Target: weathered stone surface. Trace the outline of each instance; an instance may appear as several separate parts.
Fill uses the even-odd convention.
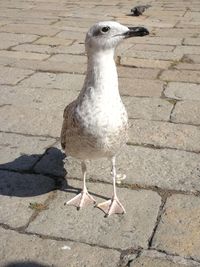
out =
[[[176,46],[170,45],[164,45],[148,44],[136,44],[133,48],[133,50],[138,50],[153,51],[163,51],[168,52],[172,51],[175,47]]]
[[[39,25],[29,24],[28,28],[25,24],[8,24],[10,25],[6,25],[0,28],[3,32],[20,33],[30,34],[43,35],[47,35],[51,36],[54,35],[59,32],[59,29],[49,25]]]
[[[200,55],[187,55],[189,54],[183,56],[185,57],[181,60],[184,62],[189,63],[200,63]]]
[[[147,248],[147,243],[153,229],[160,203],[160,198],[156,193],[144,190],[138,191],[120,188],[118,191],[118,196],[128,212],[124,215],[119,216],[117,215],[105,218],[101,210],[90,207],[78,211],[73,206],[64,206],[64,203],[75,195],[82,186],[82,183],[77,181],[69,181],[69,187],[63,190],[65,192],[59,192],[58,197],[53,200],[49,207],[49,209],[41,213],[29,226],[27,231],[45,234],[52,235],[78,241],[85,242],[89,244],[96,244],[113,248],[126,248],[139,245]],[[112,186],[98,183],[88,183],[88,187],[98,202],[103,201],[112,196]]]
[[[36,35],[24,34],[8,33],[0,32],[0,37],[1,41],[0,45],[0,49],[7,49],[12,46],[17,45],[21,43],[23,43],[32,42],[38,38],[38,36]]]
[[[180,62],[172,67],[176,68],[174,69],[178,69],[193,70],[200,70],[200,64],[185,63]]]
[[[191,267],[191,265],[189,265],[174,263],[172,261],[165,259],[154,258],[146,257],[140,257],[130,263],[130,267],[142,267],[140,266],[147,267],[158,267],[156,266],[163,267],[184,267],[189,266]]]
[[[166,97],[173,98],[179,100],[200,100],[200,84],[187,83],[175,82],[169,82],[164,92],[164,94]]]
[[[117,68],[118,74],[120,78],[128,78],[135,79],[133,78],[144,79],[156,79],[160,70],[156,69],[146,68],[129,68],[120,66],[118,67]],[[146,67],[148,67],[147,65]]]
[[[0,145],[1,149],[0,154],[0,169],[5,169],[22,171],[30,169],[39,159],[41,155],[45,152],[46,149],[55,143],[55,140],[50,138],[44,137],[40,137],[26,136],[14,134],[2,133],[1,131],[0,136]]]
[[[157,249],[171,253],[180,255],[184,257],[191,257],[194,259],[200,259],[200,250],[199,227],[200,215],[199,211],[200,207],[200,200],[198,197],[187,195],[173,195],[168,199],[159,225],[155,236],[153,240],[153,247]]]
[[[26,59],[41,60],[47,59],[50,56],[46,54],[34,53],[27,52],[15,51],[7,51],[3,50],[1,51],[0,52],[0,57],[9,57],[19,59]]]
[[[132,96],[139,96],[160,97],[161,95],[163,90],[164,84],[163,82],[155,80],[149,80],[125,78],[120,78],[119,81],[119,88],[121,95]]]
[[[169,102],[165,100],[157,98],[147,98],[127,97],[122,97],[123,101],[127,109],[128,114],[129,118],[134,119],[140,119],[157,120],[161,120],[168,121],[169,119],[171,110],[173,105]],[[142,109],[140,108],[143,107]]]
[[[198,28],[196,29],[192,28],[194,29],[177,29],[178,28],[168,29],[158,28],[154,30],[155,35],[161,37],[170,37],[177,38],[194,37],[199,37],[199,32]]]
[[[5,108],[3,105],[11,106],[12,105],[16,107],[27,109],[29,108],[33,108],[42,113],[44,111],[49,111],[59,112],[63,112],[66,105],[73,101],[77,96],[78,92],[74,90],[61,90],[53,88],[43,88],[45,87],[38,88],[15,86],[9,86],[1,86],[0,91],[1,97],[0,101],[0,105],[1,105]],[[31,118],[28,120],[31,120],[32,116]]]
[[[153,59],[156,60],[179,60],[182,58],[183,54],[183,52],[179,50],[175,51],[177,52],[156,51],[148,51],[144,50],[140,51],[141,50],[135,50],[131,48],[131,49],[126,50],[123,54],[123,56],[135,58]]]
[[[47,136],[54,137],[59,137],[61,129],[63,117],[63,111],[59,110],[57,111],[49,109],[50,110],[41,110],[34,107],[30,107],[26,106],[24,107],[6,105],[0,108],[0,122],[2,131],[16,132],[26,134]]]
[[[13,85],[17,84],[17,83],[33,73],[33,71],[29,70],[25,70],[13,68],[7,67],[0,67],[0,84],[9,84]]]
[[[182,38],[173,37],[169,37],[163,36],[164,37],[152,36],[150,37],[146,36],[148,37],[138,38],[131,38],[127,41],[131,43],[147,44],[151,44],[168,45],[181,45],[182,41]]]
[[[176,124],[167,122],[154,121],[140,120],[130,120],[129,139],[129,143],[140,145],[147,145],[164,148],[172,148],[196,152],[200,152],[200,127],[189,125]]]
[[[80,66],[80,64],[86,64],[87,60],[87,57],[86,56],[74,55],[67,55],[67,58],[65,54],[56,54],[58,55],[54,55],[48,60],[50,61],[54,61],[56,65],[56,62],[60,62],[67,61],[67,63],[72,64],[70,63],[76,64]],[[85,68],[86,70],[86,67]]]
[[[24,69],[28,69],[45,72],[56,73],[69,73],[74,75],[75,74],[80,74],[85,73],[86,69],[86,66],[83,64],[72,64],[74,63],[69,64],[65,61],[60,62],[48,61],[49,60],[43,61],[35,60],[23,59],[19,61],[20,60],[14,60],[10,58],[4,58],[0,58],[2,60],[3,59],[3,63],[7,65],[9,63],[13,67],[21,68]],[[2,63],[2,62],[1,60],[0,64]]]
[[[193,260],[183,258],[179,256],[165,255],[167,254],[163,253],[150,249],[152,250],[144,250],[140,253],[140,257],[134,258],[132,262],[130,262],[130,267],[142,267],[140,266],[149,267],[195,267],[199,266],[199,263]]]
[[[0,229],[1,238],[1,242],[5,244],[2,248],[0,252],[1,262],[2,266],[13,266],[17,264],[20,266],[39,266],[43,267],[48,266],[53,266],[64,267],[68,266],[75,267],[86,266],[90,267],[97,266],[101,266],[116,267],[119,260],[120,253],[114,250],[107,250],[102,248],[96,247],[92,247],[88,245],[69,241],[59,241],[48,239],[44,239],[37,237],[34,235],[28,235],[20,234],[14,231],[8,230]]]
[[[185,45],[189,45],[200,46],[200,38],[185,38],[183,44]],[[199,28],[199,25],[198,26]]]
[[[122,57],[120,61],[121,64],[123,65],[135,67],[146,68],[150,68],[167,69],[172,63],[170,61],[164,60],[162,60],[146,59],[140,58]]]
[[[200,48],[199,46],[195,46],[189,45],[191,46],[187,46],[181,45],[183,46],[178,46],[174,49],[173,53],[175,53],[176,55],[176,53],[191,54],[195,55],[195,54],[199,55],[200,53]]]
[[[72,40],[67,40],[62,38],[54,37],[42,37],[40,38],[33,43],[37,44],[48,45],[52,46],[57,45],[68,45],[72,43]]]
[[[33,202],[42,203],[49,197],[47,193],[53,190],[55,186],[54,180],[44,176],[40,175],[22,174],[14,172],[0,171],[0,199],[1,203],[0,210],[0,222],[8,225],[12,227],[20,227],[28,223],[30,218],[33,213],[33,210],[29,208],[30,203],[35,203]]]
[[[85,32],[81,32],[76,30],[72,31],[74,30],[67,30],[59,32],[56,36],[57,37],[65,39],[80,40],[84,41],[85,39],[85,34],[86,34]]]
[[[184,123],[189,124],[200,125],[200,101],[181,101],[176,104],[175,108],[172,113],[171,117],[171,121],[178,123]]]
[[[167,81],[176,81],[187,82],[196,83],[200,83],[200,78],[199,71],[180,70],[179,70],[166,70],[161,74],[160,79]]]
[[[59,73],[61,74],[47,73],[36,73],[32,76],[19,84],[24,87],[52,88],[73,90],[76,91],[81,89],[83,84],[84,79],[84,75],[74,74],[65,74]]]
[[[48,45],[44,45],[30,44],[23,44],[16,46],[11,49],[15,51],[19,51],[32,52],[37,53],[52,54],[54,52],[54,48]]]

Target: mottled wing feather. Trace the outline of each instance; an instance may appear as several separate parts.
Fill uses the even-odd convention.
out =
[[[73,118],[74,109],[76,102],[77,101],[74,101],[67,106],[66,107],[63,114],[63,121],[61,133],[61,145],[63,149],[65,149],[66,143],[66,133],[68,129],[73,129],[71,128],[75,127],[75,120]]]

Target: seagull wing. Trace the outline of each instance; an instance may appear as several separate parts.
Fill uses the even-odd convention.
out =
[[[64,111],[63,117],[63,121],[61,133],[61,145],[63,149],[65,149],[66,143],[66,132],[71,129],[76,127],[76,122],[73,115],[74,115],[74,109],[76,105],[76,101],[74,101],[67,106],[66,107]]]

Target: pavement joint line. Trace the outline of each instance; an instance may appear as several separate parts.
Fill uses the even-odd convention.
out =
[[[167,87],[169,82],[164,82],[163,85],[161,94],[161,98],[165,99],[166,98],[165,93],[165,91]]]
[[[120,257],[120,261],[119,259],[118,266],[116,267],[127,267],[131,266],[128,264],[132,261],[129,260],[129,256],[131,255],[135,255],[135,259],[139,257],[140,257],[141,253],[145,250],[141,247],[139,245],[137,248],[133,247],[126,249],[122,250]]]
[[[146,119],[146,121],[152,121],[157,122],[155,121],[162,122],[166,122],[179,125],[179,124],[189,126],[189,125],[192,126],[199,127],[200,125],[200,124],[190,123],[178,122],[166,120],[162,120],[156,119],[157,120],[153,119],[155,120]],[[139,117],[129,117],[129,119],[138,120],[144,120],[141,116],[141,118]],[[183,100],[178,100],[181,101]]]
[[[173,106],[170,113],[169,120],[170,121],[172,121],[173,112],[174,112],[177,102],[177,100],[173,105]]]
[[[190,256],[191,257],[185,257],[178,255],[180,254],[175,253],[171,253],[167,251],[159,249],[153,249],[155,248],[151,249],[148,250],[152,250],[155,251],[165,254],[167,256],[176,257],[177,256],[182,258],[186,260],[191,260],[197,263],[200,263],[200,260],[196,259],[195,258]]]
[[[91,246],[92,247],[97,247],[111,250],[115,250],[119,252],[120,252],[123,250],[119,248],[115,248],[101,245],[95,244],[91,244],[86,242],[70,239],[61,237],[57,237],[52,235],[46,235],[32,232],[22,228],[22,227],[15,228],[3,223],[0,223],[0,227],[1,227],[6,230],[11,230],[19,233],[20,234],[34,236],[36,236],[44,240],[45,239],[47,239],[57,241],[61,241],[72,242],[79,243]]]
[[[157,252],[159,253],[161,257],[157,257],[162,259],[163,257],[166,258],[167,256],[167,259],[175,263],[177,262],[173,260],[176,260],[178,256],[179,259],[185,259],[183,260],[190,261],[192,265],[193,264],[195,264],[191,266],[193,267],[198,265],[195,265],[199,263],[199,260],[192,259],[191,257],[187,258],[189,257],[185,257],[178,255],[172,254],[168,252],[160,250],[153,248],[149,248],[147,249],[143,249],[140,254],[139,256],[141,256],[141,254],[146,252],[149,253],[153,252]],[[186,266],[188,266],[187,264]]]
[[[24,229],[23,230],[24,233],[30,224],[31,223],[35,220],[40,213],[44,211],[42,210],[35,210],[32,214],[27,223],[27,224],[24,225],[22,229],[20,230]],[[53,191],[51,191],[48,196],[46,200],[42,203],[43,205],[48,207],[49,204],[55,199],[57,195],[57,191],[55,190]],[[55,185],[56,187],[56,184]]]
[[[29,74],[25,77],[18,81],[15,85],[16,87],[18,85],[23,81],[29,78],[34,74],[36,73],[34,72],[36,71],[32,70],[33,72]]]
[[[165,195],[169,196],[177,194],[184,195],[189,195],[193,196],[200,197],[200,191],[191,191],[177,190],[173,189],[161,188],[157,186],[149,186],[134,184],[128,184],[124,182],[125,183],[117,184],[115,185],[119,188],[124,188],[129,189],[134,191],[138,191],[143,190],[156,192],[161,198]],[[71,181],[69,180],[76,181],[82,181],[82,179],[81,178],[73,177],[67,177],[67,174],[65,177],[47,174],[48,173],[39,172],[35,172],[33,169],[32,171],[28,170],[19,170],[7,169],[3,168],[5,169],[0,169],[0,171],[4,172],[17,173],[23,175],[27,174],[39,176],[41,175],[48,178],[53,179],[56,183],[55,191],[56,190],[61,191],[65,190],[62,183],[64,181]],[[97,183],[111,185],[112,181],[110,182],[97,179],[94,179],[90,177],[86,180],[91,183]]]
[[[188,191],[171,189],[163,188],[156,186],[148,186],[136,184],[128,184],[124,182],[120,184],[116,184],[117,187],[120,188],[125,188],[135,191],[133,190],[137,191],[144,190],[156,192],[161,198],[165,195],[167,194],[168,197],[175,194],[186,195],[192,195],[198,197],[200,197],[200,191]],[[94,179],[90,177],[87,180],[88,182],[93,183],[110,184],[108,185],[112,184],[112,180],[111,182],[99,180],[100,179]],[[82,181],[82,179],[81,178],[73,177],[67,177],[67,174],[64,179],[68,181],[72,180],[77,181]],[[58,190],[62,189],[64,188],[60,188]]]
[[[152,233],[148,241],[148,248],[151,248],[152,246],[153,240],[155,236],[156,232],[161,220],[162,216],[164,212],[164,208],[168,197],[168,194],[164,194],[161,198],[161,202],[158,212],[157,217],[154,228],[153,229]]]
[[[160,150],[167,149],[177,151],[182,151],[191,153],[198,154],[200,153],[200,151],[196,151],[184,149],[176,148],[172,147],[164,146],[155,145],[150,143],[134,143],[129,141],[128,140],[127,145],[132,146],[141,147],[148,148],[156,150]]]
[[[0,133],[14,134],[23,136],[28,137],[39,137],[44,138],[55,139],[57,143],[59,141],[60,137],[58,137],[47,135],[39,135],[24,133],[12,131],[13,132],[9,131],[4,131],[0,130]],[[4,104],[7,105],[12,105],[10,104]],[[3,104],[2,107],[4,106]]]

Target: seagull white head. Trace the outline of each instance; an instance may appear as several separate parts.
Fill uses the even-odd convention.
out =
[[[123,39],[131,37],[140,36],[144,36],[149,34],[149,32],[146,28],[142,27],[127,27],[117,22],[113,21],[107,21],[103,22],[99,22],[95,24],[91,27],[87,33],[85,41],[86,51],[87,52],[92,51],[96,51],[97,52],[103,50],[108,50],[116,48],[116,47]]]

